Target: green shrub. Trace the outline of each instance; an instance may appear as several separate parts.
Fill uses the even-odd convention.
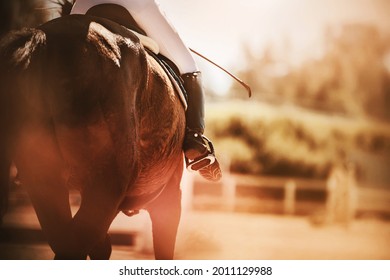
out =
[[[357,151],[363,151],[373,153],[390,153],[390,131],[386,125],[381,127],[366,121],[360,121],[336,116],[320,114],[292,107],[275,107],[256,102],[234,101],[207,105],[206,132],[214,142],[218,156],[229,158],[231,172],[283,176],[295,176],[317,178],[324,178],[333,164],[346,160]]]

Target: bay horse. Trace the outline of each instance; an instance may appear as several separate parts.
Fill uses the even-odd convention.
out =
[[[172,259],[181,211],[181,196],[180,183],[183,170],[183,159],[182,146],[185,128],[185,110],[169,78],[156,61],[145,50],[138,38],[128,29],[108,19],[85,15],[71,15],[52,20],[36,28],[13,31],[2,40],[0,44],[0,202],[1,217],[6,211],[9,169],[12,162],[16,165],[21,182],[28,193],[44,233],[56,259],[109,259],[112,250],[108,231],[113,220],[120,211],[146,210],[151,216],[155,259]],[[81,203],[77,213],[72,216],[69,200],[69,187],[80,189]]]

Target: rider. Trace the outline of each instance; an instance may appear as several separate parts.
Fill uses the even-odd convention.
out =
[[[127,9],[139,26],[144,30],[147,35],[155,41],[159,46],[160,53],[175,63],[179,70],[184,83],[184,87],[186,91],[188,100],[188,107],[186,113],[186,131],[183,146],[184,153],[188,163],[192,163],[193,169],[199,170],[200,174],[210,180],[217,180],[221,175],[219,164],[215,157],[211,142],[203,135],[205,127],[204,116],[204,94],[201,82],[201,74],[192,55],[173,26],[171,24],[161,10],[156,0],[77,0],[72,9],[71,14],[85,14],[91,8],[97,5],[104,4],[116,4],[122,6]],[[206,169],[203,164],[206,163]],[[209,158],[210,161],[204,160]]]

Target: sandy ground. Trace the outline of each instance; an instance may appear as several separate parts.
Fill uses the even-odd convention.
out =
[[[375,219],[357,219],[348,227],[341,225],[313,225],[307,217],[231,213],[221,212],[192,211],[183,214],[177,240],[176,259],[205,260],[225,260],[229,259],[254,260],[258,259],[267,260],[286,260],[295,259],[299,260],[316,259],[359,259],[376,260],[383,259],[390,260],[390,221]],[[137,217],[129,219],[123,215],[117,218],[112,227],[114,231],[123,233],[127,230],[137,232],[133,246],[114,245],[112,259],[153,259],[148,218],[144,212]],[[48,246],[44,244],[13,243],[7,244],[0,244],[1,259],[51,259],[53,254]],[[26,219],[33,223],[33,218]]]
[[[330,225],[316,226],[311,223],[308,218],[267,215],[205,213],[191,213],[184,222],[178,238],[178,244],[176,257],[180,259],[236,259],[253,260],[258,259],[269,260],[298,259],[390,259],[390,222],[372,219],[362,220],[356,220],[348,227],[340,225]]]

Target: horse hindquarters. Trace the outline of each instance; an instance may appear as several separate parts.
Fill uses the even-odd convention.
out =
[[[71,57],[62,55],[70,49],[61,50],[63,45],[54,38],[48,39],[51,33],[33,29],[15,32],[2,47],[2,67],[13,67],[10,75],[11,81],[1,77],[6,85],[1,92],[1,101],[6,100],[8,104],[15,104],[12,108],[12,139],[12,157],[18,169],[21,182],[29,194],[43,231],[57,259],[85,259],[88,254],[102,258],[102,251],[108,259],[111,247],[106,238],[109,225],[117,213],[118,204],[128,183],[126,179],[118,179],[118,153],[124,148],[117,145],[118,141],[113,141],[111,132],[107,125],[106,116],[99,104],[89,104],[96,114],[92,123],[87,121],[79,123],[77,117],[90,117],[79,105],[84,103],[63,103],[63,98],[69,97],[71,101],[80,96],[69,95],[78,92],[72,91],[64,91],[62,73],[53,70],[67,70]],[[67,180],[70,165],[77,179],[82,183],[83,193],[81,207],[73,218],[70,207]],[[0,151],[1,184],[7,181],[9,164],[4,158],[8,149],[2,145]],[[0,206],[4,208],[6,184],[2,184]],[[1,109],[1,130],[5,126],[5,115]],[[79,75],[72,68],[71,76],[64,76],[71,80]],[[98,78],[89,84],[94,84],[106,79]],[[79,42],[69,38],[66,42]],[[0,137],[9,134],[2,131]],[[0,106],[7,106],[2,101]],[[74,115],[76,109],[80,114]]]
[[[70,247],[81,256],[87,254],[92,258],[109,258],[111,247],[107,234],[110,224],[117,214],[119,205],[137,172],[136,153],[134,147],[135,138],[133,109],[134,103],[132,78],[137,69],[130,71],[124,66],[119,68],[118,63],[126,57],[124,51],[135,51],[125,46],[119,49],[119,39],[96,23],[90,23],[87,17],[71,16],[47,24],[41,27],[48,36],[48,55],[55,62],[48,65],[45,77],[53,76],[48,84],[50,93],[48,94],[52,121],[55,128],[56,140],[64,160],[71,169],[71,181],[76,183],[81,192],[82,198],[80,207],[72,219],[66,232],[73,237]],[[58,252],[56,258],[73,258],[70,254]],[[67,24],[77,24],[70,33]],[[114,49],[106,48],[111,45]]]

